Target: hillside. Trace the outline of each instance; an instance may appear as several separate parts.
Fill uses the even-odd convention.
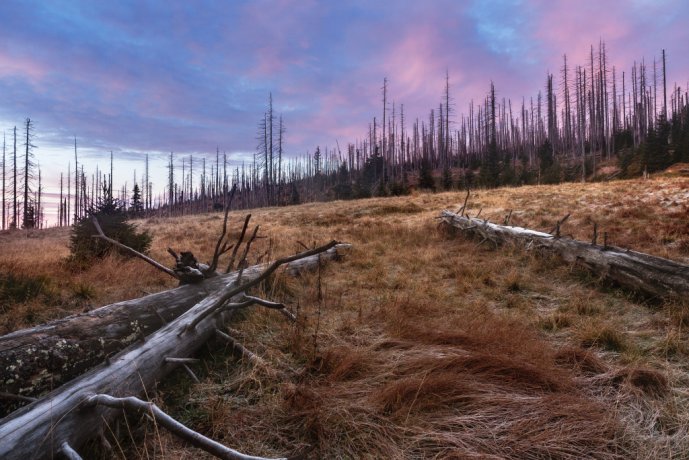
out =
[[[252,210],[253,222],[262,226],[253,256],[264,260],[334,239],[354,244],[343,262],[326,266],[321,273],[274,283],[266,296],[287,303],[301,318],[295,327],[270,310],[253,310],[231,326],[244,346],[266,359],[272,371],[237,363],[228,349],[216,343],[205,352],[203,364],[195,366],[202,383],[193,384],[182,371],[161,385],[155,401],[188,424],[230,446],[255,455],[275,456],[306,449],[310,458],[422,458],[438,456],[513,458],[669,458],[689,451],[689,422],[686,326],[689,322],[689,305],[640,298],[551,258],[510,248],[496,249],[440,227],[436,218],[443,209],[457,210],[464,202],[465,192],[449,192]],[[549,231],[567,212],[572,214],[561,231],[578,239],[590,240],[594,221],[610,243],[689,263],[689,179],[657,176],[649,180],[478,190],[470,194],[469,213],[501,222],[511,212],[511,224]],[[68,229],[0,233],[0,323],[6,332],[114,301],[164,289],[175,284],[140,261],[113,257],[79,272],[65,264]],[[156,218],[137,222],[154,234],[152,256],[168,263],[167,246],[208,257],[223,220],[220,213],[171,219]],[[148,422],[131,419],[119,431],[126,434],[111,443],[120,458],[198,458],[199,454]],[[245,215],[236,212],[231,221],[237,231]]]

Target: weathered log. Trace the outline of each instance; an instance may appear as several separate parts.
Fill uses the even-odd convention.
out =
[[[207,296],[211,292],[236,281],[238,272],[207,279],[202,283],[184,286],[140,298],[108,305],[86,313],[71,316],[32,328],[17,331],[0,337],[0,392],[19,396],[34,397],[51,390],[76,377],[121,350],[176,318]],[[289,263],[284,268],[286,273],[293,276],[302,271],[312,269],[318,265],[319,256],[312,256]],[[4,416],[24,403],[19,400],[0,397],[0,416]],[[264,264],[243,269],[243,282],[253,280],[268,266]],[[323,261],[338,257],[348,246],[343,244],[335,247],[320,255]]]
[[[520,245],[528,249],[537,248],[549,251],[561,257],[564,261],[582,266],[600,277],[614,282],[623,287],[653,298],[686,299],[689,295],[689,266],[663,258],[604,244],[603,246],[561,237],[525,228],[499,225],[480,219],[467,217],[447,211],[442,211],[441,218],[444,222],[456,228],[479,237],[484,241],[490,241],[497,245],[510,242]]]
[[[156,382],[163,378],[174,366],[166,365],[166,358],[173,356],[179,358],[189,357],[210,338],[232,313],[219,308],[229,301],[239,302],[244,296],[237,288],[245,288],[263,278],[278,265],[289,261],[297,255],[274,262],[253,280],[244,282],[241,287],[230,284],[209,295],[173,321],[147,337],[145,341],[131,346],[106,362],[33,403],[16,411],[0,421],[0,459],[51,458],[66,445],[76,450],[87,440],[97,435],[102,428],[102,423],[115,417],[120,411],[92,403],[94,395],[104,394],[117,398],[151,393],[155,388]],[[324,251],[336,243],[332,242],[328,245],[303,253],[304,256]]]

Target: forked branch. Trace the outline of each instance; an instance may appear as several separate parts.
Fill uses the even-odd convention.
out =
[[[214,273],[217,268],[220,255],[227,251],[227,247],[226,243],[223,247],[223,242],[227,234],[227,224],[229,212],[237,187],[235,182],[228,196],[225,196],[226,199],[224,217],[222,231],[217,241],[214,251],[211,263],[207,270],[204,270],[204,275],[210,273]]]
[[[204,319],[220,310],[225,302],[235,296],[261,283],[266,279],[282,265],[297,260],[324,252],[338,244],[338,242],[334,240],[324,245],[295,255],[282,258],[275,261],[271,264],[257,277],[226,292],[218,302],[196,317],[189,325],[187,330],[192,329]]]
[[[251,218],[251,214],[248,214],[245,219],[242,230],[239,237],[237,242],[234,246],[234,248],[227,266],[226,273],[232,271],[237,253],[242,243],[248,227],[249,222]]]

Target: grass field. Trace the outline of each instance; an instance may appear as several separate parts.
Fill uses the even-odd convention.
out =
[[[277,456],[305,449],[309,458],[682,458],[689,452],[689,378],[687,371],[689,305],[638,298],[555,259],[507,247],[496,249],[439,226],[436,218],[442,209],[458,210],[465,198],[463,191],[252,210],[253,222],[262,226],[253,259],[275,257],[334,239],[354,244],[344,261],[327,265],[321,273],[275,283],[265,296],[286,302],[301,318],[295,326],[273,311],[253,310],[230,325],[236,338],[270,364],[268,369],[253,369],[237,360],[220,344],[211,343],[196,371],[204,378],[196,385],[181,372],[162,384],[154,398],[161,406],[195,428],[239,450],[256,455]],[[472,191],[468,213],[501,222],[511,210],[511,223],[548,231],[567,213],[572,213],[561,232],[590,241],[594,221],[612,244],[689,263],[689,179],[658,177],[646,180]],[[6,332],[93,307],[171,287],[175,283],[142,262],[113,256],[81,273],[66,267],[68,229],[0,234],[0,327]],[[154,236],[152,256],[169,264],[166,247],[192,251],[202,259],[209,257],[223,220],[220,214],[140,221]],[[113,448],[120,458],[199,458],[199,454],[147,422],[131,421]],[[237,212],[230,219],[237,234],[245,214]]]

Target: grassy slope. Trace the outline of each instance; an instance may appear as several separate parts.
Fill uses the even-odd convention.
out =
[[[317,275],[276,283],[275,292],[266,294],[298,308],[301,320],[295,328],[274,312],[254,310],[232,326],[244,345],[267,359],[277,372],[267,372],[236,365],[230,354],[216,347],[199,371],[205,376],[201,384],[191,385],[182,373],[158,392],[159,402],[195,427],[239,449],[256,454],[282,454],[310,444],[313,457],[370,458],[470,457],[531,458],[577,458],[587,455],[603,458],[665,458],[689,451],[685,328],[689,318],[684,305],[649,305],[560,262],[506,248],[495,250],[438,228],[435,218],[443,208],[458,209],[465,196],[460,192],[255,210],[253,220],[263,228],[254,254],[283,254],[332,238],[355,244],[344,263],[329,265],[322,273],[319,301]],[[512,209],[512,223],[548,231],[567,212],[573,213],[562,231],[589,240],[594,220],[611,243],[683,261],[689,257],[689,180],[658,177],[652,180],[477,191],[470,198],[469,212],[500,221]],[[52,229],[27,238],[1,234],[0,273],[42,277],[43,293],[25,302],[6,302],[1,320],[6,330],[168,286],[172,283],[140,262],[112,258],[82,273],[68,273],[61,263],[67,232]],[[164,261],[166,246],[208,255],[222,221],[218,214],[140,222],[155,234],[153,256]],[[195,457],[199,454],[145,423],[130,435],[137,441],[116,449],[122,457],[140,456]],[[232,222],[238,228],[243,216],[236,214]]]

